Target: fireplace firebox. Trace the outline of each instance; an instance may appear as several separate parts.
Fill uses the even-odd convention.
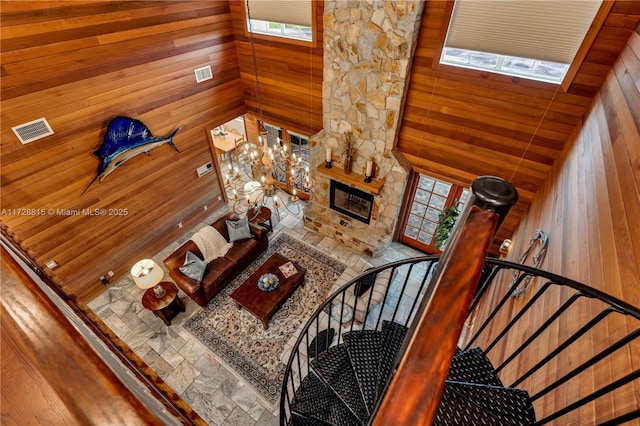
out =
[[[330,208],[367,224],[370,223],[371,214],[374,198],[375,197],[371,194],[331,179],[330,186]]]

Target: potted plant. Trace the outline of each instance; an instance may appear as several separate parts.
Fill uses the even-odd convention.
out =
[[[459,207],[461,202],[456,200],[455,204],[445,207],[438,217],[439,221],[434,232],[434,245],[435,249],[440,250],[444,248],[449,238],[451,232],[460,213]]]

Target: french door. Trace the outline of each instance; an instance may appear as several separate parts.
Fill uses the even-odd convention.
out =
[[[282,189],[290,193],[294,192],[301,198],[308,199],[310,195],[309,158],[309,152],[308,137],[283,128],[264,123],[265,128],[267,131],[267,143],[269,147],[274,147],[281,144],[286,146],[289,153],[289,159],[286,163],[279,163],[277,168],[272,175]]]
[[[457,201],[461,201],[460,211],[470,192],[466,188],[419,173],[415,173],[411,182],[408,209],[403,216],[402,232],[400,238],[401,242],[427,253],[436,253],[440,252],[435,247],[434,235],[438,224],[438,216],[445,207],[455,205]]]

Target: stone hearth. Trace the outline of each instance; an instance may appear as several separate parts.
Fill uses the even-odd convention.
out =
[[[403,97],[406,91],[410,69],[410,61],[416,42],[423,2],[407,1],[336,1],[326,0],[324,13],[323,120],[323,130],[310,138],[310,161],[314,186],[312,199],[304,210],[305,226],[337,240],[360,253],[377,257],[390,243],[396,228],[402,200],[410,168],[400,153],[394,150]],[[377,178],[384,178],[384,184],[374,199],[371,221],[366,224],[329,208],[330,177],[316,171],[317,166],[323,163],[327,146],[332,148],[334,167],[342,167],[343,157],[340,152],[346,131],[352,133],[356,148],[352,174],[363,176],[367,161],[371,158],[376,162]]]

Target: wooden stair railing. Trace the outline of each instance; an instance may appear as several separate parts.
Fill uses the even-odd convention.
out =
[[[395,425],[400,426],[431,425],[437,411],[456,346],[478,284],[489,246],[495,233],[518,197],[512,185],[499,178],[486,176],[475,180],[471,186],[472,195],[457,222],[448,244],[439,262],[433,278],[427,288],[419,310],[420,314],[409,331],[410,336],[402,359],[373,420],[372,425]]]

